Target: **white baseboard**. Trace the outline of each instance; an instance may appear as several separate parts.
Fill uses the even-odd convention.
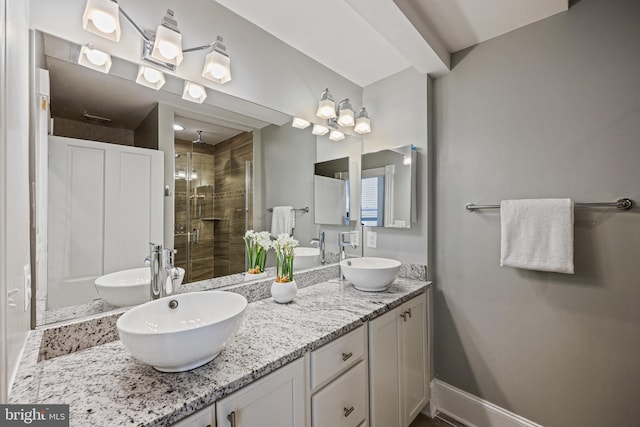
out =
[[[435,379],[431,383],[431,399],[429,407],[429,411],[432,415],[438,412],[442,412],[452,418],[459,421],[469,427],[544,427],[480,398],[457,388],[439,380]]]

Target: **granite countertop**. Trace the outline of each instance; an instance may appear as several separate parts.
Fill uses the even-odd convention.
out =
[[[119,340],[35,363],[42,331],[34,331],[25,349],[25,358],[33,361],[30,366],[22,366],[14,384],[10,398],[11,403],[70,404],[71,426],[118,425],[161,426],[169,425],[209,405],[240,388],[363,324],[426,290],[429,283],[398,278],[384,293],[368,293],[359,291],[348,285],[326,282],[300,289],[294,301],[289,304],[277,304],[271,297],[248,304],[245,321],[238,333],[216,359],[201,367],[184,373],[162,373],[134,359]]]

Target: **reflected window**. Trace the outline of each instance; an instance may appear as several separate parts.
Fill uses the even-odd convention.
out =
[[[375,176],[362,179],[361,217],[362,225],[369,226],[384,226],[384,198],[385,178],[383,174],[382,176]]]

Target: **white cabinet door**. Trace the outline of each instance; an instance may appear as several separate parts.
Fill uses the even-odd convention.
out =
[[[305,425],[305,383],[304,360],[301,358],[283,367],[263,378],[218,401],[216,405],[216,418],[218,427],[300,427]]]
[[[428,344],[427,301],[426,293],[407,302],[369,323],[370,398],[370,427],[407,427],[422,409],[429,399]]]
[[[370,423],[372,427],[400,427],[400,371],[399,354],[400,338],[398,321],[401,307],[397,308],[369,322],[369,361],[370,383]]]
[[[405,426],[409,425],[422,409],[429,399],[429,381],[427,365],[428,344],[427,340],[428,336],[427,311],[427,302],[426,293],[411,300],[401,306],[402,316],[400,320],[401,341],[400,354],[401,375],[400,382],[402,397],[401,425]]]

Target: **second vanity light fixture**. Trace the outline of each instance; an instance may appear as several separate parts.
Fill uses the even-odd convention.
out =
[[[158,68],[174,72],[183,59],[183,54],[196,51],[209,49],[209,53],[206,55],[202,73],[203,77],[222,85],[231,80],[230,58],[226,52],[226,47],[223,43],[223,38],[218,36],[216,40],[208,44],[192,48],[183,49],[181,35],[174,17],[174,12],[169,9],[155,31],[142,30],[120,6],[116,0],[87,0],[83,18],[83,28],[87,31],[96,34],[109,40],[118,42],[121,35],[120,14],[127,20],[141,37],[143,42],[142,59],[152,66],[140,65],[136,82],[151,88],[158,90],[165,84],[164,74]],[[79,64],[107,73],[111,62],[110,54],[95,49],[91,46],[84,46],[80,55]],[[182,98],[195,102],[203,102],[206,97],[206,93],[198,95],[189,92],[186,84],[184,92],[189,95]],[[103,61],[104,57],[108,57],[108,61]],[[92,58],[88,53],[93,54]]]
[[[361,134],[371,133],[371,124],[365,107],[363,107],[355,113],[349,99],[345,98],[336,105],[336,104],[328,88],[321,93],[316,114],[319,118],[326,120],[326,124],[314,124],[312,133],[316,135],[324,135],[329,133],[329,138],[334,141],[339,141],[345,139],[345,134],[339,129],[352,127],[355,132]],[[303,129],[312,124],[304,119],[295,118],[292,124],[293,127]]]

